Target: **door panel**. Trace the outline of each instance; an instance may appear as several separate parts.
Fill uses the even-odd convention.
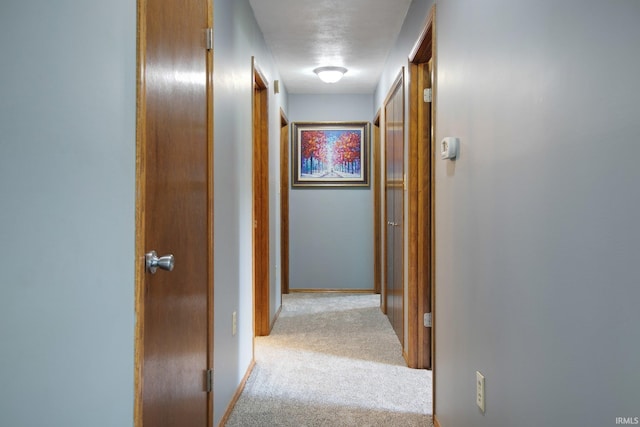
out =
[[[285,294],[289,294],[289,149],[289,128],[287,120],[281,110],[281,120],[280,161],[280,174],[281,186],[280,190],[281,214],[281,293]]]
[[[207,0],[196,0],[186,3],[175,0],[151,0],[140,3],[140,40],[139,52],[142,72],[139,96],[139,162],[138,177],[140,183],[138,253],[156,250],[159,256],[172,253],[175,258],[174,270],[141,273],[142,307],[139,300],[139,335],[142,342],[138,346],[140,374],[137,399],[143,400],[137,406],[136,424],[148,426],[208,426],[210,398],[205,388],[205,372],[210,363],[210,298],[211,218],[210,193],[211,189],[208,96],[208,62],[204,36],[208,21],[209,4]]]
[[[386,215],[386,295],[387,315],[400,341],[403,342],[404,336],[404,311],[403,307],[404,277],[403,257],[404,241],[403,213],[404,205],[404,108],[403,83],[402,72],[385,104],[385,193]]]
[[[418,276],[418,283],[424,283],[422,291],[418,293],[421,297],[422,309],[423,313],[433,313],[431,308],[434,259],[433,255],[434,243],[432,232],[433,224],[433,181],[434,171],[431,135],[432,126],[431,103],[424,104],[420,112],[422,143],[423,149],[420,153],[420,183],[421,189],[418,200],[418,207],[419,211],[418,220],[419,229],[418,233],[420,244],[419,243],[418,261],[421,265]],[[431,369],[432,365],[432,356],[431,352],[432,342],[432,328],[421,328],[419,358],[424,368]],[[431,78],[433,61],[429,60],[427,64],[420,64],[421,77],[420,75],[421,87],[432,88]]]
[[[265,336],[270,334],[270,277],[269,262],[270,258],[269,227],[269,148],[268,117],[268,91],[267,80],[257,67],[253,57],[253,77],[254,81],[253,100],[253,217],[254,221],[253,240],[253,261],[254,301],[254,336]]]
[[[393,103],[389,102],[385,107],[385,122],[384,126],[385,132],[385,230],[385,293],[384,291],[386,313],[393,326],[394,318],[394,286],[395,282],[394,277],[394,230],[394,209],[395,205],[394,200],[395,195],[393,189],[394,163],[393,159],[394,147],[394,135],[392,127],[393,109]]]
[[[408,245],[408,268],[409,274],[407,282],[408,290],[407,359],[410,367],[431,369],[432,365],[433,328],[424,326],[424,314],[429,313],[433,314],[431,303],[433,299],[432,286],[434,278],[434,233],[434,200],[433,161],[436,150],[431,138],[433,132],[432,119],[433,102],[424,99],[425,89],[431,88],[433,65],[432,57],[434,8],[432,8],[424,28],[409,58],[410,87],[409,112],[408,183],[408,207],[407,224],[409,240]]]
[[[381,294],[381,303],[384,296],[384,292],[381,285],[382,281],[382,237],[381,226],[382,222],[381,187],[381,151],[382,149],[380,141],[380,110],[378,110],[373,126],[373,146],[372,153],[373,175],[372,180],[373,202],[373,220],[374,228],[373,233],[374,249],[373,253],[374,267],[374,290],[377,294]]]
[[[394,291],[395,295],[394,302],[394,327],[401,342],[403,342],[404,332],[403,322],[404,323],[403,301],[404,283],[403,279],[404,275],[403,257],[404,241],[403,229],[404,191],[404,151],[403,128],[404,130],[402,89],[399,86],[394,95],[394,153],[393,157],[394,165],[394,258]]]

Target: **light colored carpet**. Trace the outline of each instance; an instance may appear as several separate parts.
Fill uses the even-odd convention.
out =
[[[388,320],[379,307],[380,295],[354,294],[297,294],[283,295],[283,308],[270,336],[257,338],[255,346],[256,365],[226,425],[230,427],[275,426],[309,427],[314,426],[421,426],[432,426],[431,407],[431,371],[407,368],[401,353],[401,346]]]

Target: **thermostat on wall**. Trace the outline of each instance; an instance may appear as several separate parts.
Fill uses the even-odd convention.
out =
[[[459,142],[458,138],[454,137],[445,137],[441,143],[441,159],[454,159],[457,157],[458,151]]]

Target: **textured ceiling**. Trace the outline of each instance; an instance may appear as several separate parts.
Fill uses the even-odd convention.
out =
[[[373,93],[390,50],[394,45],[409,7],[411,0],[250,0],[257,21],[271,50],[283,84],[289,93]],[[327,66],[344,66],[349,70],[341,81],[332,84],[322,83],[313,72],[314,67]]]

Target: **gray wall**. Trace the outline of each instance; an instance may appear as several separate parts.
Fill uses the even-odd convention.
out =
[[[346,188],[312,189],[302,188],[290,189],[290,289],[373,289],[373,202],[371,188]],[[289,99],[290,122],[321,121],[372,121],[371,109],[373,99],[371,95],[316,95],[290,94]]]
[[[136,4],[126,0],[71,2],[8,0],[0,5],[0,168],[0,420],[2,426],[125,426],[133,424],[134,284],[134,251]]]
[[[373,114],[383,107],[386,98],[392,85],[396,80],[402,68],[408,66],[408,57],[417,41],[425,25],[430,10],[433,4],[433,0],[413,0],[410,6],[395,44],[389,55],[374,94],[374,110]],[[405,78],[408,86],[408,72]],[[407,92],[405,92],[405,96],[408,104]]]
[[[445,0],[437,4],[437,141],[446,136],[461,137],[461,156],[455,162],[436,160],[437,281],[436,300],[436,410],[443,427],[523,426],[614,426],[616,417],[640,416],[640,316],[639,303],[640,217],[640,119],[640,43],[640,3],[636,1],[538,1],[525,2]],[[476,369],[486,376],[486,414],[480,414],[474,403]]]
[[[273,80],[279,78],[247,0],[216,0],[214,18],[214,181],[214,280],[215,284],[214,387],[214,425],[218,424],[248,368],[253,356],[252,219],[252,92],[251,59],[255,55],[258,66],[269,82],[270,172],[271,314],[273,318],[280,305],[280,271],[276,267],[280,264],[279,219],[279,166],[280,108],[286,109],[286,91],[273,95]],[[232,336],[232,311],[238,312],[238,335]]]
[[[136,4],[117,0],[113,2],[4,2],[0,7],[0,49],[4,58],[0,73],[0,193],[2,204],[0,211],[0,343],[0,425],[124,426],[133,424],[135,164],[135,72]],[[278,78],[247,1],[216,1],[215,90],[215,424],[223,415],[251,360],[252,350],[251,229],[251,55],[255,56],[272,89],[272,80]],[[270,162],[272,265],[279,265],[279,209],[277,202],[279,164],[275,155]],[[286,108],[286,92],[270,96],[270,141],[272,152],[279,152],[279,108]],[[271,316],[280,305],[280,273],[274,267],[271,278]],[[231,336],[231,311],[238,311],[238,335]]]

